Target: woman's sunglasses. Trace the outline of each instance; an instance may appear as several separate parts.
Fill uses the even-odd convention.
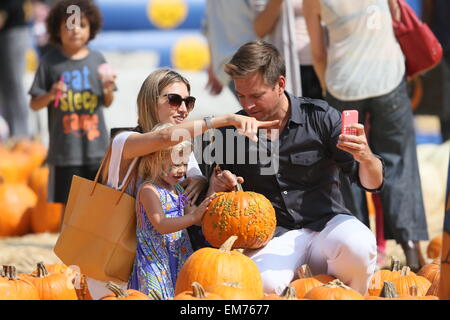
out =
[[[168,93],[170,94],[165,94],[161,96],[167,96],[169,104],[174,107],[180,107],[183,101],[184,101],[188,112],[191,112],[193,109],[195,104],[196,98],[192,96],[189,96],[185,98],[183,98],[178,94],[172,93]]]

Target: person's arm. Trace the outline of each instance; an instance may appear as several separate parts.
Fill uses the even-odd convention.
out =
[[[180,217],[166,217],[161,205],[158,192],[152,185],[145,185],[139,193],[139,200],[145,208],[148,217],[151,223],[158,232],[162,234],[168,234],[182,230],[192,225],[200,222],[202,217],[213,197],[208,197],[197,207],[187,214]]]
[[[36,111],[41,109],[47,106],[51,101],[55,100],[58,91],[62,92],[61,98],[64,97],[67,88],[63,81],[59,81],[55,83],[54,83],[50,91],[40,95],[34,96],[33,95],[30,101],[30,107],[31,109]]]
[[[131,135],[126,141],[123,152],[123,159],[129,159],[141,156],[164,149],[177,144],[184,140],[189,139],[204,133],[208,129],[204,120],[195,120],[193,121],[188,121],[163,129],[157,131]],[[241,130],[240,133],[247,136],[255,141],[258,128],[271,127],[277,124],[279,120],[271,121],[259,121],[254,118],[235,114],[228,114],[211,118],[211,124],[212,128],[228,126],[233,126]]]
[[[354,124],[349,127],[357,128],[357,135],[340,135],[336,147],[349,153],[350,153],[359,164],[359,171],[358,173],[360,182],[363,187],[369,190],[375,190],[380,188],[383,183],[383,166],[381,160],[373,154],[368,144],[365,133],[364,126],[361,124]]]
[[[316,73],[320,82],[322,88],[322,92],[325,93],[326,89],[325,74],[327,63],[327,53],[325,44],[324,37],[323,29],[321,24],[320,9],[320,4],[319,0],[304,0],[303,5],[303,10],[308,32],[310,38],[311,50],[313,62],[313,66]]]
[[[218,95],[222,92],[223,88],[223,86],[216,76],[213,69],[213,64],[212,63],[207,67],[208,81],[205,88],[208,90],[211,95]]]
[[[115,75],[113,80],[102,82],[103,92],[103,104],[105,107],[109,107],[112,103],[114,99],[114,89],[116,88],[115,81]]]
[[[401,13],[400,8],[398,2],[398,0],[388,0],[388,3],[391,14],[392,19],[397,22],[399,22],[401,18]]]
[[[263,10],[257,15],[253,21],[253,27],[255,32],[257,36],[261,38],[272,32],[277,22],[282,10],[282,5],[284,0],[269,0],[267,4]]]

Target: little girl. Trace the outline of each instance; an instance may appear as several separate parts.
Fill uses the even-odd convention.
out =
[[[144,181],[140,186],[136,197],[137,229],[137,251],[132,273],[128,285],[130,289],[135,289],[147,294],[154,290],[163,299],[173,298],[177,276],[181,267],[193,251],[186,228],[194,224],[198,224],[213,197],[206,198],[198,207],[186,205],[187,196],[183,195],[182,187],[178,184],[184,179],[191,149],[191,143],[187,140],[167,149],[152,153],[141,159],[140,174]],[[172,124],[161,124],[154,127],[153,131],[160,130],[172,126]]]

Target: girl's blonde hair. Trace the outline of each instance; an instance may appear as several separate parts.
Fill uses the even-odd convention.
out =
[[[146,78],[141,87],[137,97],[138,115],[138,125],[142,133],[151,131],[160,121],[157,111],[158,99],[162,90],[169,85],[176,82],[181,82],[185,84],[189,93],[191,89],[189,81],[174,70],[163,68],[164,69],[159,69],[153,72]]]
[[[142,157],[140,164],[139,172],[141,177],[145,180],[152,182],[154,182],[162,175],[163,171],[164,163],[170,163],[173,159],[170,157],[184,155],[186,151],[191,152],[192,144],[189,140],[184,140],[184,141],[165,149],[158,151],[152,153],[146,156]],[[151,131],[153,132],[166,129],[175,125],[169,123],[165,123],[163,124],[157,124]]]

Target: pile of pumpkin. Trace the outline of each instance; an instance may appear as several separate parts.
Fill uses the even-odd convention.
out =
[[[234,191],[221,194],[213,200],[203,217],[202,226],[206,239],[216,247],[207,247],[197,250],[188,258],[178,274],[174,300],[189,299],[259,300],[264,299],[317,300],[344,300],[407,299],[422,300],[437,299],[436,292],[439,283],[440,267],[438,260],[424,266],[417,275],[410,271],[408,267],[401,268],[399,260],[393,259],[391,270],[379,270],[374,275],[367,296],[363,296],[331,275],[312,275],[308,266],[304,265],[300,267],[295,278],[280,295],[275,294],[265,295],[263,291],[262,279],[257,266],[251,259],[242,253],[242,248],[260,248],[270,240],[275,230],[276,222],[274,210],[269,200],[259,194],[241,191]],[[39,263],[35,272],[17,276],[14,267],[5,266],[0,277],[0,299],[91,299],[84,276],[62,265],[46,265]],[[158,295],[153,292],[148,296],[136,290],[125,290],[113,283],[108,283],[111,294],[102,300],[159,300]]]
[[[62,213],[62,205],[54,203],[47,203],[48,167],[43,165],[47,154],[47,147],[38,141],[27,140],[9,141],[8,144],[0,145],[0,237],[19,236],[29,233],[52,232],[58,232]]]

